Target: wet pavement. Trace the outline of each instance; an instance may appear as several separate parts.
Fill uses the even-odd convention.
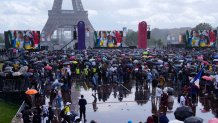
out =
[[[136,87],[134,83],[132,84],[116,85],[118,84],[105,85],[98,87],[97,91],[94,91],[89,83],[84,83],[80,82],[82,83],[78,83],[74,86],[75,90],[71,93],[76,93],[77,96],[79,96],[79,93],[83,95],[87,101],[88,105],[86,107],[87,123],[88,123],[92,120],[98,121],[96,122],[101,123],[127,123],[131,119],[134,123],[141,122],[139,121],[145,122],[148,116],[152,115],[152,112],[155,112],[160,108],[155,106],[154,98],[152,98],[151,89],[148,91],[142,87],[141,89]],[[213,102],[204,97],[201,97],[199,102],[197,106],[192,107],[195,112],[196,110],[196,116],[203,118],[205,123],[210,119],[215,117],[209,107],[213,107]],[[175,120],[174,112],[179,105],[177,102],[177,97],[173,97],[174,101],[173,109],[167,111],[167,117],[171,120]],[[205,108],[208,112],[204,110]]]

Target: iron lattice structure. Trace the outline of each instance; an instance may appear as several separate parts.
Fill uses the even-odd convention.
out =
[[[42,31],[42,36],[43,38],[41,44],[45,46],[52,46],[54,45],[51,39],[55,32],[56,32],[56,40],[57,38],[56,45],[59,47],[55,49],[57,49],[60,48],[69,42],[71,40],[65,41],[67,40],[63,38],[63,32],[66,31],[70,31],[71,33],[72,41],[73,37],[73,31],[75,31],[75,25],[77,25],[79,21],[84,21],[87,29],[89,30],[89,36],[86,36],[86,47],[93,47],[94,45],[93,39],[92,37],[94,29],[91,23],[88,18],[88,11],[85,11],[82,4],[81,0],[71,0],[72,2],[72,4],[73,10],[63,10],[62,8],[63,0],[54,0],[53,7],[51,8],[53,9],[48,11],[48,19]]]

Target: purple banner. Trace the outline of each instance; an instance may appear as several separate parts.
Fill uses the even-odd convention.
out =
[[[82,50],[86,49],[85,42],[85,23],[83,21],[79,21],[81,22],[78,22],[78,50]]]

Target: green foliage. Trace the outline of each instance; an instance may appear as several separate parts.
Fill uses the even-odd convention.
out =
[[[151,38],[152,39],[148,40],[148,47],[149,47],[152,48],[150,47],[156,48],[160,48],[164,46],[164,45],[161,39],[157,39]]]
[[[0,116],[0,123],[10,123],[12,119],[15,115],[17,111],[19,108],[19,106],[14,104],[5,102],[1,100],[0,101],[0,113],[1,111]]]
[[[3,37],[1,35],[0,37],[0,43],[3,43],[4,41]]]
[[[199,24],[193,29],[198,30],[211,30],[212,28],[212,26],[208,23],[201,23]]]
[[[138,32],[132,31],[130,32],[128,32],[126,38],[126,42],[125,42],[127,46],[137,46],[138,38]]]
[[[126,45],[129,46],[137,46],[138,40],[138,32],[132,31],[127,33],[126,41]],[[156,39],[152,38],[147,40],[148,42],[148,47],[154,47],[159,48],[163,47],[164,44],[163,43],[161,40],[162,39]]]

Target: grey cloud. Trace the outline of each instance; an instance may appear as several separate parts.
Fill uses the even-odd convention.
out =
[[[218,1],[214,0],[82,0],[85,9],[89,10],[89,17],[92,23],[96,30],[111,29],[121,29],[125,26],[129,28],[137,29],[137,25],[139,21],[146,20],[151,26],[151,28],[166,28],[181,27],[194,26],[201,22],[206,22],[210,23],[214,26],[217,26],[218,20],[218,13],[217,9]],[[46,12],[52,8],[53,0],[2,0],[0,6],[0,26],[1,24],[0,32],[6,30],[15,28],[18,29],[20,28],[37,29],[41,30],[43,27],[48,17]],[[71,5],[67,5],[68,8]]]

